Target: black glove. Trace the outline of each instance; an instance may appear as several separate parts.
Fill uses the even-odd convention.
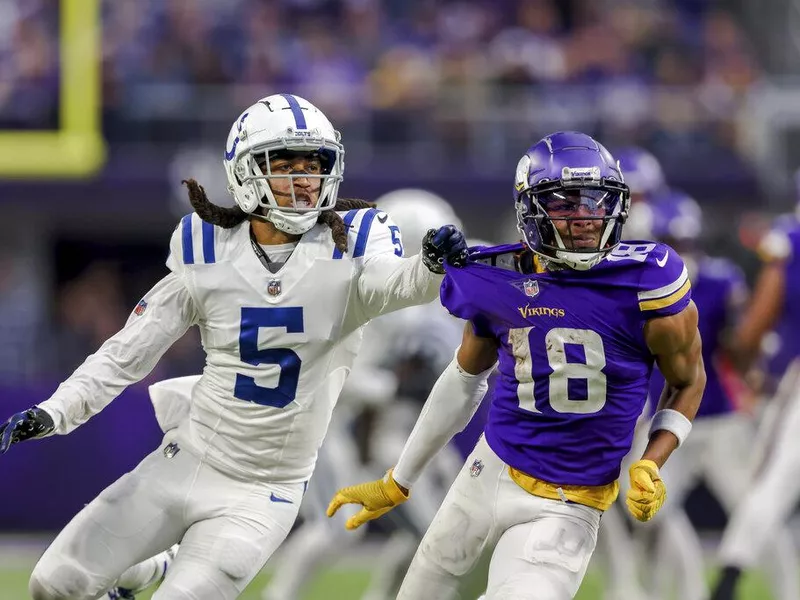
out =
[[[12,415],[8,421],[0,426],[0,454],[4,454],[8,450],[10,446],[18,442],[41,436],[51,432],[54,428],[54,422],[50,415],[43,410],[37,407],[33,407],[23,411]]]
[[[468,255],[467,244],[462,232],[453,225],[445,225],[436,230],[430,228],[422,241],[422,260],[424,264],[432,273],[444,274],[444,263],[457,267],[465,267]]]

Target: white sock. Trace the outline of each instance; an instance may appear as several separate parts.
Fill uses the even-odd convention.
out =
[[[178,549],[178,544],[170,549],[133,566],[123,573],[117,581],[116,586],[137,592],[147,588],[163,578],[172,561],[173,561]]]

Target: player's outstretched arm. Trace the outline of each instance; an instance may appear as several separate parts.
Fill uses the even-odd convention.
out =
[[[690,432],[692,421],[699,407],[706,381],[701,351],[701,340],[698,329],[698,313],[694,303],[690,302],[687,307],[678,314],[652,319],[646,323],[644,332],[646,341],[666,381],[664,390],[650,428],[650,439],[641,459],[629,468],[631,483],[626,502],[631,514],[640,521],[647,521],[653,518],[666,499],[666,489],[659,475],[659,469]]]
[[[782,227],[776,227],[761,240],[758,247],[758,253],[762,261],[762,267],[755,284],[752,297],[737,326],[726,349],[740,372],[746,372],[752,365],[759,353],[763,337],[774,325],[783,310],[786,294],[786,272],[797,259],[795,248],[797,232],[785,231]]]
[[[348,529],[353,529],[384,514],[408,498],[410,489],[423,469],[457,432],[461,431],[468,423],[488,389],[487,380],[496,363],[497,357],[497,346],[494,338],[482,338],[475,335],[471,324],[467,323],[461,345],[456,353],[456,357],[448,366],[436,382],[394,469],[390,469],[383,479],[342,489],[333,498],[327,512],[330,517],[343,505],[348,503],[361,504],[362,510],[345,524]]]
[[[388,219],[383,226],[375,229],[373,234],[375,238],[367,243],[367,256],[358,283],[358,291],[362,306],[364,322],[379,315],[411,306],[427,303],[436,299],[442,279],[445,264],[459,267],[466,264],[467,244],[462,232],[452,225],[445,225],[436,230],[430,229],[424,238],[421,253],[405,258],[399,258],[391,237],[397,228]]]
[[[774,261],[764,265],[757,279],[752,299],[733,335],[730,343],[726,349],[733,359],[738,369],[742,372],[746,372],[758,355],[763,337],[773,326],[777,320],[783,307],[785,295],[785,265],[780,261]]]
[[[50,433],[63,434],[68,433],[102,410],[106,406],[129,385],[142,379],[151,371],[164,353],[196,320],[194,304],[182,280],[178,275],[170,273],[151,289],[133,312],[122,330],[110,338],[93,354],[86,359],[67,380],[63,382],[50,398],[31,411],[44,411],[52,421],[48,432],[43,430],[34,435],[21,438],[41,437]]]

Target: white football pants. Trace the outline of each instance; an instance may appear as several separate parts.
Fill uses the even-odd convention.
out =
[[[720,560],[722,564],[748,568],[754,565],[761,555],[768,552],[772,556],[780,556],[781,552],[795,551],[790,539],[788,544],[783,540],[788,537],[788,532],[783,527],[795,506],[800,495],[800,361],[795,361],[783,377],[776,396],[768,408],[771,414],[767,415],[759,432],[761,456],[760,466],[753,479],[748,482],[747,490],[731,517],[720,547]],[[789,555],[795,569],[797,561],[796,554]],[[794,594],[780,597],[797,598],[799,594],[794,589]],[[796,573],[792,573],[792,579],[796,585]]]
[[[206,465],[184,447],[171,457],[165,451],[170,434],[160,448],[148,456],[131,472],[120,478],[83,509],[62,531],[40,559],[31,576],[30,591],[34,600],[86,600],[98,598],[131,566],[180,542],[180,551],[153,600],[227,600],[237,598],[286,537],[297,516],[305,484],[265,484],[236,480]]]
[[[581,505],[536,497],[523,490],[509,477],[508,468],[481,437],[457,477],[418,548],[398,595],[398,600],[449,600],[456,597],[459,579],[473,568],[484,551],[493,548],[486,596],[486,600],[569,600],[577,593],[595,546],[601,511]]]
[[[339,556],[366,534],[367,528],[362,527],[350,532],[345,527],[346,520],[358,511],[353,507],[344,507],[332,518],[326,517],[326,508],[338,489],[368,477],[363,473],[354,439],[348,428],[350,419],[334,412],[328,432],[319,452],[314,474],[311,479],[301,507],[301,513],[304,520],[302,526],[294,531],[278,553],[272,578],[262,593],[263,600],[296,600],[301,597],[304,586],[312,580],[317,570],[328,560]]]

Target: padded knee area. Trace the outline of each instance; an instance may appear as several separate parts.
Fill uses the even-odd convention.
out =
[[[541,572],[534,573],[520,573],[510,577],[486,596],[486,600],[569,600],[571,596],[557,576],[553,573]]]
[[[224,574],[234,580],[241,579],[250,575],[259,568],[260,548],[248,540],[236,537],[224,537],[219,539],[214,549],[215,561]]]
[[[89,585],[90,581],[88,575],[76,567],[68,565],[61,565],[53,571],[52,575],[48,578],[43,577],[39,570],[35,569],[29,581],[29,592],[33,600],[79,600],[92,598],[96,594],[90,595]]]
[[[488,523],[476,521],[460,506],[454,505],[449,507],[448,514],[443,518],[439,514],[421,542],[418,552],[427,564],[436,567],[446,573],[461,577],[472,570],[483,552],[488,537],[489,529]]]
[[[238,598],[239,592],[234,583],[229,579],[228,575],[208,565],[185,564],[171,572],[152,596],[152,600],[204,600],[213,598],[223,600]]]
[[[209,595],[203,596],[197,595],[193,592],[177,586],[169,585],[161,585],[152,596],[152,600],[200,600],[200,598],[209,597],[214,597]],[[196,590],[198,594],[203,592],[200,590]],[[210,591],[213,592],[213,587]]]

